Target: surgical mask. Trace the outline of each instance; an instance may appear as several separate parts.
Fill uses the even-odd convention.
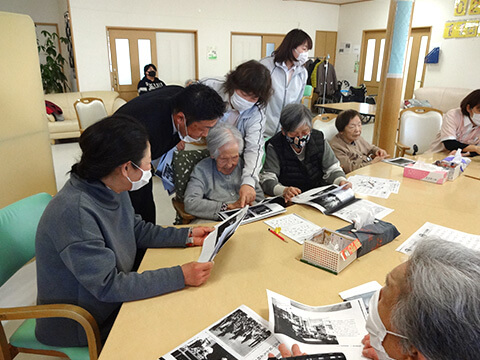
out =
[[[156,71],[149,71],[148,74],[150,77],[155,77],[156,73]]]
[[[185,117],[184,118],[184,122],[186,134],[186,136],[183,136],[178,128],[177,127],[178,134],[181,140],[187,143],[193,143],[201,141],[201,137],[197,138],[196,139],[188,135],[188,130]]]
[[[287,135],[285,135],[287,142],[288,143],[294,146],[299,149],[300,149],[304,148],[309,141],[310,139],[310,134],[308,134],[301,137],[290,137]]]
[[[401,338],[408,339],[404,336],[387,330],[381,320],[378,310],[378,305],[380,290],[379,290],[371,297],[369,305],[369,314],[366,321],[366,329],[370,335],[370,344],[375,350],[378,356],[379,360],[396,360],[390,357],[389,357],[382,344],[385,337],[386,337],[387,333]]]
[[[304,64],[308,59],[308,52],[305,52],[299,53],[298,52],[295,48],[295,51],[298,53],[298,56],[296,59],[296,61],[300,66]]]
[[[127,179],[131,182],[132,186],[130,190],[128,191],[134,191],[139,189],[148,184],[152,176],[151,171],[147,171],[142,169],[134,163],[132,161],[132,165],[133,165],[142,172],[142,174],[141,178],[137,181],[132,181],[127,175]]]
[[[474,113],[471,119],[472,119],[472,121],[476,126],[480,126],[480,113]]]
[[[240,112],[242,112],[251,108],[256,104],[247,100],[242,97],[235,91],[234,91],[232,96],[230,98],[230,102],[234,109],[235,109]]]

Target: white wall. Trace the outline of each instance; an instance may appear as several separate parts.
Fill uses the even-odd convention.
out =
[[[314,38],[316,30],[337,31],[339,6],[304,2],[288,2],[280,0],[177,0],[173,1],[161,0],[139,0],[134,2],[130,0],[70,0],[70,5],[80,90],[110,90],[110,84],[106,26],[137,27],[159,29],[185,29],[198,31],[199,77],[220,76],[230,71],[230,32],[241,32],[286,33],[292,29],[298,27],[304,30]],[[217,60],[207,60],[207,46],[216,46],[218,56]]]
[[[29,15],[35,23],[54,23],[58,25],[59,32],[59,36],[66,37],[65,30],[65,24],[63,14],[68,10],[67,5],[67,0],[0,0],[0,11]],[[70,67],[68,61],[68,51],[66,46],[61,42],[61,54],[67,61],[64,68],[72,91],[76,91],[76,83],[74,77],[74,71]]]
[[[444,23],[449,20],[476,19],[480,17],[468,16],[455,18],[453,14],[454,0],[415,0],[414,13],[412,23],[413,27],[432,26],[430,49],[439,45],[441,50],[439,64],[427,64],[424,87],[442,86],[479,89],[480,69],[477,62],[480,57],[480,37],[459,39],[443,39]],[[390,0],[375,0],[370,2],[340,6],[338,33],[338,45],[342,42],[350,42],[354,44],[361,44],[363,30],[386,29]],[[346,79],[352,84],[357,84],[357,73],[352,72],[357,55],[349,54],[337,55],[336,64],[337,78]]]

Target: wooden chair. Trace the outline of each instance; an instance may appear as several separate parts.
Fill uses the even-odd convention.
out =
[[[175,224],[188,224],[196,218],[196,217],[186,212],[184,206],[184,194],[192,171],[195,165],[201,160],[210,155],[207,149],[199,149],[197,150],[188,150],[178,151],[174,153],[172,162],[173,164],[174,179],[175,185],[175,197],[172,198],[172,204],[177,213]]]
[[[91,314],[79,306],[67,304],[53,304],[45,305],[0,308],[0,360],[11,360],[19,353],[41,354],[66,358],[74,360],[96,360],[101,350],[100,332],[95,320]],[[9,279],[35,255],[35,235],[39,220],[45,208],[52,197],[44,192],[21,200],[0,210],[0,287]],[[48,346],[41,343],[35,338],[35,319],[61,317],[72,319],[78,322],[85,330],[89,347],[64,347]],[[1,321],[19,320],[26,319],[8,340]]]
[[[402,110],[400,113],[398,133],[396,144],[395,157],[404,156],[407,151],[414,149],[409,154],[415,155],[424,153],[430,147],[442,125],[443,113],[437,109],[426,107],[413,107]]]
[[[305,85],[304,94],[302,98],[301,103],[305,106],[310,110],[311,110],[313,102],[313,87],[310,85]]]
[[[335,126],[335,120],[338,114],[332,114],[326,113],[317,116],[313,118],[312,123],[313,121],[313,127],[314,129],[322,131],[326,140],[329,141],[338,133],[338,131]]]
[[[74,106],[77,116],[79,127],[81,133],[89,126],[108,116],[105,106],[102,100],[103,99],[91,97],[85,97],[87,98],[82,98],[75,101]]]

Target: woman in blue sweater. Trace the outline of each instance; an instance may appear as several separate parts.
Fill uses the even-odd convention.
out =
[[[80,138],[82,154],[80,161],[72,166],[70,179],[48,205],[39,223],[36,238],[37,278],[38,286],[37,304],[65,303],[79,305],[91,313],[98,323],[103,340],[107,336],[122,302],[143,299],[182,289],[186,286],[199,286],[208,279],[213,264],[193,262],[178,266],[147,271],[137,273],[135,267],[135,259],[138,249],[169,247],[201,246],[206,236],[213,228],[202,227],[181,229],[157,226],[144,222],[140,216],[135,214],[127,192],[139,188],[148,183],[151,176],[150,146],[145,128],[134,119],[124,115],[114,115],[87,128]],[[74,321],[61,318],[37,319],[36,334],[39,341],[53,346],[83,346],[87,344],[84,330]]]

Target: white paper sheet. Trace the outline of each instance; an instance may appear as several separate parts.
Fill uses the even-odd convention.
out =
[[[391,193],[398,194],[400,183],[399,181],[388,179],[368,176],[360,175],[355,175],[348,178],[348,180],[352,183],[354,192],[357,194],[378,197],[385,199],[389,197]]]
[[[321,227],[303,218],[296,214],[289,214],[287,215],[264,221],[267,225],[273,228],[281,227],[281,233],[295,241],[300,244],[303,244],[306,240],[310,238],[317,232],[321,229]]]
[[[395,250],[408,255],[410,255],[413,251],[418,242],[427,237],[438,238],[449,241],[459,243],[471,249],[480,251],[480,235],[475,235],[466,233],[438,225],[427,222]]]
[[[267,290],[269,309],[269,319],[270,327],[279,341],[286,344],[289,348],[295,343],[299,344],[301,351],[311,354],[316,353],[343,352],[348,360],[354,360],[363,359],[361,354],[363,347],[361,341],[366,333],[365,327],[367,312],[361,300],[357,300],[324,306],[315,307],[302,304],[271,291]]]

